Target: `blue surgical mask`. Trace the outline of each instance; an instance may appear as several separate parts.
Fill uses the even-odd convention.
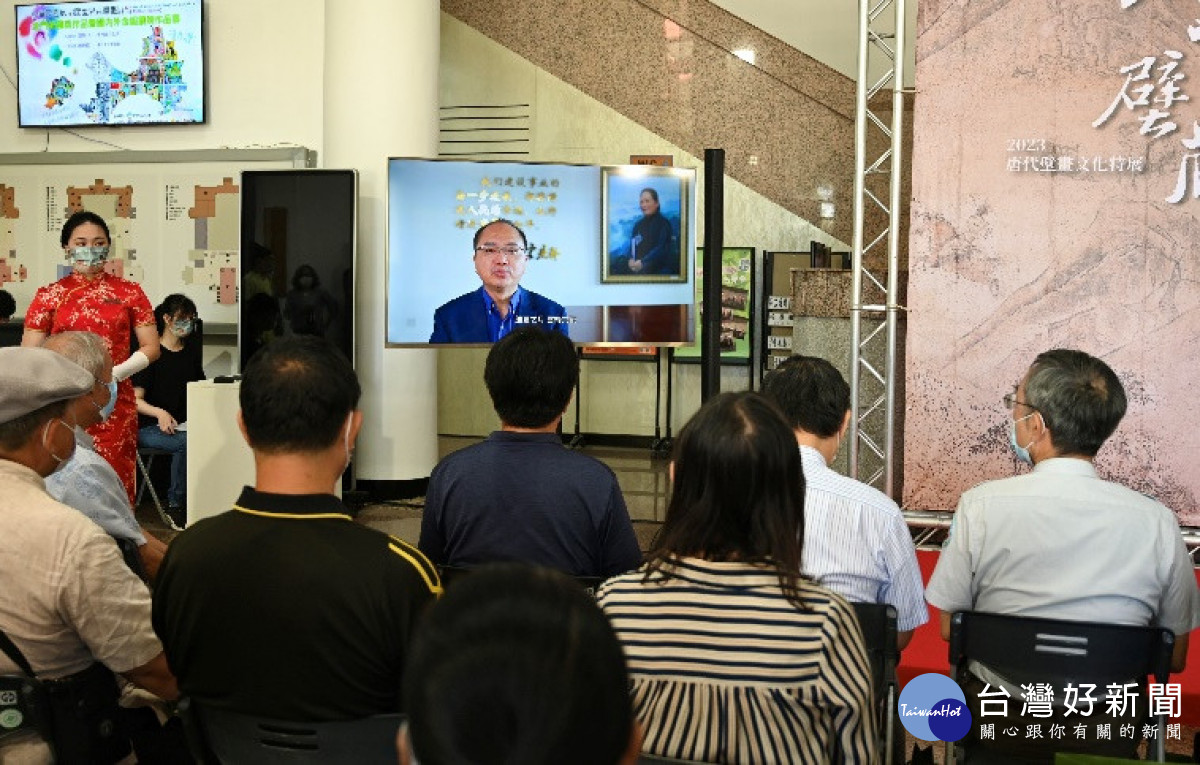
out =
[[[1032,459],[1027,446],[1023,447],[1018,444],[1015,429],[1017,422],[1034,416],[1035,412],[1029,414],[1019,419],[1010,419],[1009,426],[1010,446],[1016,457],[1022,462],[1028,464],[1032,464]],[[1032,445],[1032,440],[1029,445]]]
[[[108,246],[82,246],[71,248],[68,252],[68,257],[76,263],[81,265],[90,266],[105,262],[107,260],[110,250]]]
[[[116,380],[111,380],[106,384],[110,395],[106,405],[100,409],[99,414],[102,421],[107,420],[114,410],[117,402],[117,395],[118,384]]]
[[[173,332],[177,337],[182,338],[186,337],[191,334],[193,328],[193,324],[192,320],[177,320],[172,322],[171,327]]]

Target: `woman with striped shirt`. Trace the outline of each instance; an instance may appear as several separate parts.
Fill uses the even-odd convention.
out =
[[[633,709],[644,729],[643,751],[660,756],[723,763],[866,763],[875,759],[870,677],[862,636],[852,609],[842,597],[799,577],[803,522],[804,479],[793,433],[774,404],[754,392],[718,395],[700,409],[680,433],[672,466],[673,489],[666,520],[648,560],[639,571],[610,579],[597,596],[621,640],[632,680]]]

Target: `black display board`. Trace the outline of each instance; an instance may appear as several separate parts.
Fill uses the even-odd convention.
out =
[[[357,173],[352,170],[274,170],[242,172],[239,290],[239,357],[242,370],[254,351],[280,337],[297,334],[321,335],[334,342],[353,363],[354,339],[354,301],[357,201]]]

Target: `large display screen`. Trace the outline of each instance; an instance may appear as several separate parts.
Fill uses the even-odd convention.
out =
[[[357,207],[357,176],[354,170],[319,169],[289,170],[242,171],[241,186],[239,359],[242,370],[256,350],[285,335],[317,335],[333,341],[350,361],[354,360],[353,322]]]
[[[18,73],[18,116],[21,127],[67,127],[101,125],[171,124],[203,123],[205,119],[202,0],[100,0],[89,2],[44,3],[15,6]]]
[[[489,295],[519,286],[522,296],[514,320],[566,333],[578,345],[642,344],[675,346],[694,343],[695,169],[393,158],[389,160],[387,314],[387,344],[402,346],[433,344],[486,345],[496,333],[489,325]],[[511,241],[512,229],[488,225],[499,220],[512,221],[525,235],[525,241]],[[476,250],[475,233],[486,225],[487,235]]]

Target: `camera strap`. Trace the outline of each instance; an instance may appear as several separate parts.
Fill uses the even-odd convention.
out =
[[[36,680],[37,678],[26,658],[6,634],[0,629],[0,648],[18,667],[25,675],[31,679]]]

